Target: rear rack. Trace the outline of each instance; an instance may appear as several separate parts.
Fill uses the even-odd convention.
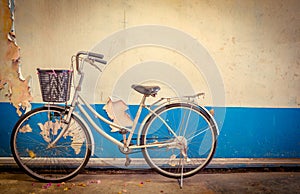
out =
[[[190,102],[194,102],[196,98],[199,99],[202,95],[204,99],[205,95],[205,93],[201,92],[199,93],[198,93],[194,95],[178,97],[167,97],[161,98],[152,104],[148,106],[150,107],[155,106],[159,106],[176,101]]]

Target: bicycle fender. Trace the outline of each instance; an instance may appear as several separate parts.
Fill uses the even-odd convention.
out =
[[[205,107],[195,104],[196,105],[202,108],[211,118],[216,128],[217,133],[217,137],[220,133],[218,126],[214,117]]]

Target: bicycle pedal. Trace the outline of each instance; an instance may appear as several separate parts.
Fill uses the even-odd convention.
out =
[[[132,160],[127,156],[126,157],[125,165],[127,168],[130,164]]]

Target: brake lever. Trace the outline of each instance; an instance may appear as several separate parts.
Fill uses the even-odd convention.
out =
[[[94,63],[96,61],[94,59],[88,58],[83,59],[90,64],[101,72],[102,72],[102,71],[99,66]]]

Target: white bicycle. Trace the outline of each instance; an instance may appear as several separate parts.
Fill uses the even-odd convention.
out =
[[[85,166],[88,162],[92,152],[94,144],[90,126],[104,137],[119,147],[120,151],[126,155],[126,161],[125,165],[129,165],[130,161],[129,155],[134,152],[140,150],[149,166],[164,176],[178,179],[192,176],[205,167],[211,160],[215,152],[218,132],[218,127],[213,117],[207,109],[193,102],[193,98],[199,97],[203,93],[182,98],[162,98],[152,105],[145,105],[147,97],[154,97],[161,88],[157,86],[132,85],[133,89],[142,94],[142,99],[131,127],[121,126],[115,123],[105,115],[101,115],[81,96],[81,87],[84,80],[84,75],[83,65],[90,64],[100,71],[106,63],[101,54],[80,51],[72,59],[72,64],[76,60],[76,67],[79,77],[78,85],[75,86],[75,92],[70,105],[60,105],[48,103],[42,107],[34,109],[22,116],[15,125],[11,137],[11,150],[16,163],[30,176],[40,181],[55,182],[63,182],[75,177]],[[69,100],[72,71],[64,70],[38,70],[44,102],[65,102]],[[92,120],[95,116],[105,123],[119,130],[121,140],[112,137]],[[136,127],[143,109],[147,110],[149,114],[145,117],[138,130]],[[137,137],[133,142],[133,135],[137,129]]]

